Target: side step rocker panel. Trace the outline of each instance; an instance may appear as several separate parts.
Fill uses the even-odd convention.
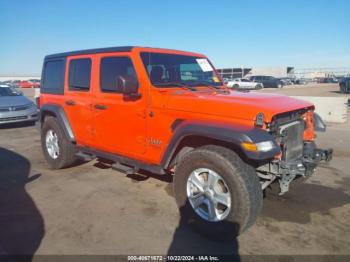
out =
[[[166,174],[166,171],[161,167],[157,165],[148,164],[137,160],[125,157],[115,154],[99,151],[94,149],[86,148],[81,148],[79,152],[75,155],[86,161],[90,161],[96,158],[100,158],[110,160],[116,162],[112,166],[113,169],[129,174],[131,172],[136,172],[140,169],[148,171],[155,174],[162,175]]]

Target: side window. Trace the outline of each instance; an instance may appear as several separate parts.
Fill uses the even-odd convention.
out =
[[[42,81],[42,86],[41,91],[42,93],[63,94],[64,92],[64,81],[65,63],[65,59],[60,59],[58,60],[47,61],[44,63],[44,67]]]
[[[90,89],[91,67],[91,59],[87,58],[83,58],[85,59],[79,59],[71,60],[69,66],[69,89],[72,90],[83,91],[87,91]]]
[[[118,76],[129,76],[133,77],[137,80],[136,72],[132,63],[131,59],[128,57],[106,57],[102,58],[100,66],[100,85],[101,91],[105,92],[120,93],[121,91],[117,84]]]

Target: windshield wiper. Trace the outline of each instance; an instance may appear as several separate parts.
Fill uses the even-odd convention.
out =
[[[192,91],[197,91],[197,89],[195,87],[186,85],[186,84],[178,82],[167,82],[163,83],[155,83],[152,85],[161,87],[164,86],[164,87],[171,86],[182,87],[188,89]]]
[[[196,81],[192,84],[198,85],[202,85],[213,88],[217,90],[221,88],[219,87],[214,85],[207,81]]]

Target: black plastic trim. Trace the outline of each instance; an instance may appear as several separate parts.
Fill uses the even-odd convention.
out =
[[[48,55],[45,57],[45,61],[47,59],[60,58],[64,57],[77,55],[94,54],[100,53],[117,52],[130,52],[135,47],[133,46],[121,46],[117,47],[99,48],[94,49],[90,49],[82,50],[67,52],[60,53]]]
[[[86,153],[97,156],[97,157],[114,161],[114,162],[119,163],[133,167],[151,172],[156,174],[163,175],[167,173],[165,171],[161,166],[145,163],[141,161],[130,158],[113,153],[110,153],[86,147],[84,147],[80,150],[84,153]]]
[[[314,121],[314,127],[315,131],[320,132],[325,132],[326,130],[326,125],[323,121],[320,115],[314,112],[313,123]]]
[[[209,139],[214,139],[232,144],[241,148],[248,159],[257,160],[263,160],[270,159],[280,152],[280,148],[275,141],[272,135],[264,130],[256,128],[244,128],[240,126],[224,125],[208,123],[189,123],[183,122],[177,126],[173,136],[161,160],[161,165],[163,168],[167,168],[177,147],[184,138],[190,136],[194,136],[205,137]],[[241,142],[247,142],[258,143],[265,141],[272,141],[275,146],[273,150],[266,152],[253,152],[244,150],[241,146]]]
[[[63,129],[66,136],[71,142],[75,142],[75,136],[64,110],[60,105],[54,104],[44,104],[40,109],[40,119],[41,123],[43,123],[43,119],[46,113],[50,113],[54,115]]]
[[[181,124],[184,120],[185,119],[177,119],[172,123],[171,127],[172,133],[177,127],[177,126]]]

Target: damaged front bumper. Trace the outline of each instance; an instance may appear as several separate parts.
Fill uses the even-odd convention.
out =
[[[299,176],[306,177],[311,176],[317,168],[318,164],[322,161],[328,162],[332,159],[333,151],[334,150],[330,148],[326,149],[321,149],[316,146],[314,142],[305,142],[303,149],[303,158],[292,161],[273,160],[269,163],[259,167],[257,170],[258,175],[261,179],[262,183],[261,182],[263,191],[267,186],[269,186],[274,180],[278,179],[280,188],[280,196],[289,191],[289,186],[292,181]]]

